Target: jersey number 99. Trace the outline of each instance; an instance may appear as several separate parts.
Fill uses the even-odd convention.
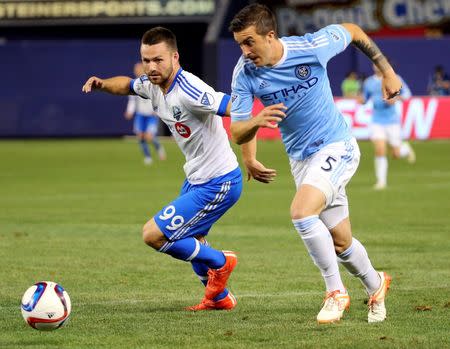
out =
[[[165,225],[167,226],[165,228],[172,231],[176,230],[182,226],[183,226],[184,222],[184,218],[183,217],[179,215],[175,215],[176,211],[175,207],[172,205],[165,207],[163,213],[158,217],[162,220],[171,220],[169,225]]]

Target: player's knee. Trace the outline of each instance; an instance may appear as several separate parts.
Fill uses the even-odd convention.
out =
[[[146,133],[145,138],[147,142],[152,142],[153,140],[153,135],[149,133]]]
[[[386,156],[386,153],[384,149],[376,148],[375,151],[375,156],[379,157],[384,156]]]
[[[291,206],[290,212],[291,216],[291,219],[296,220],[301,219],[317,214],[312,210],[307,207],[297,207]]]
[[[352,237],[350,221],[348,217],[344,219],[338,224],[334,227],[329,229],[331,233],[336,254],[339,255],[345,251],[351,246],[352,242]],[[348,213],[348,210],[345,206],[335,208],[335,214],[338,215],[343,213],[344,214]],[[328,214],[334,214],[331,210]]]
[[[142,237],[144,242],[149,246],[155,249],[160,249],[165,242],[167,241],[164,236],[160,231],[153,219],[149,221],[143,226]]]
[[[350,246],[352,241],[351,236],[350,239],[345,238],[337,239],[333,238],[334,246],[336,254],[338,255],[342,253],[347,250]]]

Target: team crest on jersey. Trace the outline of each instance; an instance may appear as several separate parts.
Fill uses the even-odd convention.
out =
[[[181,116],[181,110],[178,106],[174,106],[172,107],[173,117],[178,121],[179,121]]]
[[[205,105],[206,106],[210,106],[213,102],[214,104],[214,100],[212,95],[206,92],[202,95],[201,104]]]
[[[295,69],[295,73],[298,78],[302,80],[305,80],[309,78],[311,74],[311,67],[310,69],[309,65],[303,64],[298,66]]]
[[[180,136],[184,138],[189,138],[191,134],[191,131],[189,127],[182,123],[179,122],[175,123],[175,129]]]
[[[259,86],[259,89],[262,89],[267,87],[271,85],[267,82],[268,81],[262,80]]]

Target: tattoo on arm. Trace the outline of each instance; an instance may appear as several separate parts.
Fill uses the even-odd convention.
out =
[[[371,59],[372,62],[379,68],[381,72],[383,72],[390,68],[390,64],[388,62],[386,58],[376,44],[369,38],[366,40],[360,39],[353,42],[355,46]]]

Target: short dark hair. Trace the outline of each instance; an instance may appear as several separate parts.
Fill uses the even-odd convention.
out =
[[[277,24],[275,16],[273,12],[265,5],[255,3],[247,6],[240,10],[234,17],[230,24],[229,29],[232,32],[239,32],[249,27],[250,26],[255,25],[256,29],[256,33],[260,35],[264,35],[268,33],[273,30],[277,36]]]
[[[168,29],[160,26],[152,28],[144,33],[141,40],[141,44],[148,45],[153,45],[158,44],[162,42],[165,42],[169,48],[173,49],[174,51],[178,51],[176,37],[174,33]]]

